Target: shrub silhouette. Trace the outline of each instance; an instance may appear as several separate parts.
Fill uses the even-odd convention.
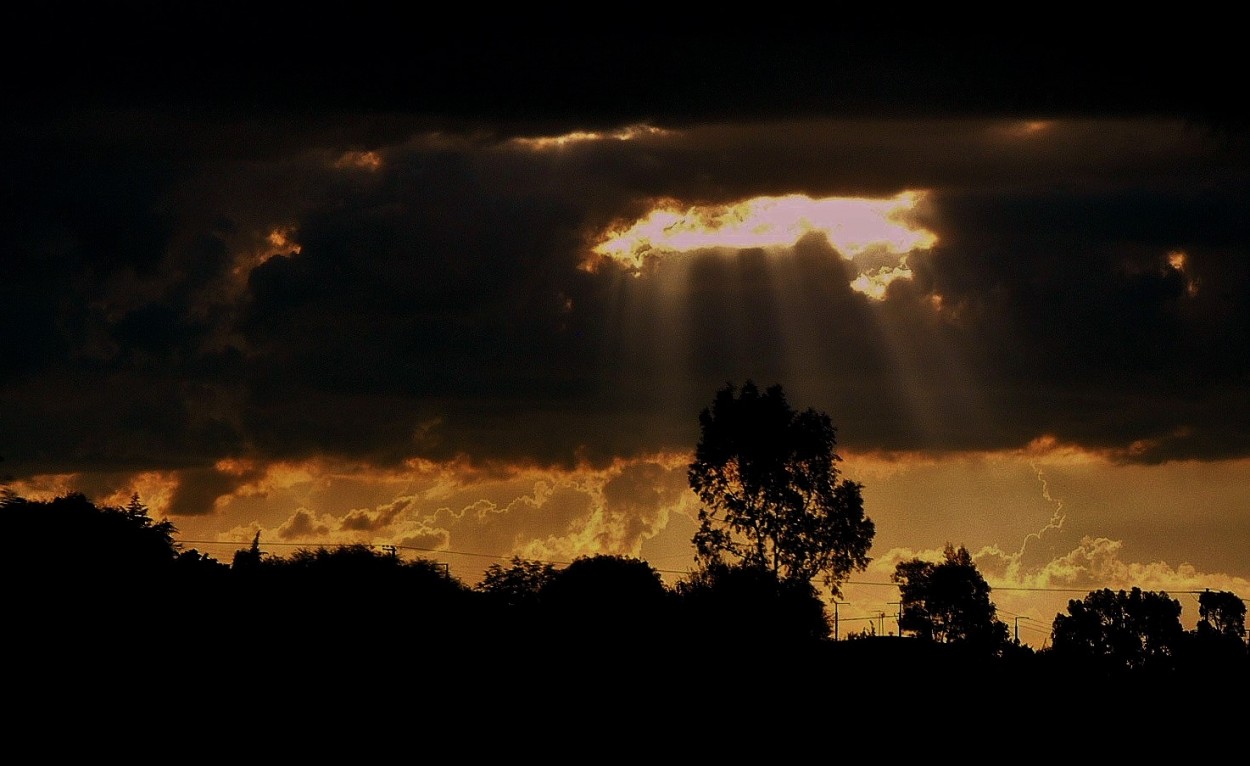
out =
[[[613,640],[625,636],[638,636],[659,628],[670,608],[670,595],[659,573],[644,561],[626,556],[601,554],[579,557],[563,569],[557,571],[541,589],[540,598],[544,615],[572,634],[592,634],[603,640]]]
[[[828,638],[831,632],[824,603],[810,582],[782,579],[773,571],[755,566],[715,564],[695,572],[677,584],[676,590],[681,599],[682,627],[699,645],[727,649],[750,646],[790,646],[808,644]]]

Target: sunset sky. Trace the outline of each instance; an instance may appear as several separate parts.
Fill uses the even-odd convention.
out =
[[[690,568],[697,501],[686,480],[701,411],[724,383],[782,384],[792,405],[827,412],[837,427],[843,474],[864,484],[865,510],[876,526],[869,570],[853,575],[838,606],[839,633],[895,630],[894,564],[960,544],[972,553],[1004,621],[1037,648],[1068,601],[1101,587],[1168,591],[1192,628],[1202,588],[1250,595],[1250,137],[1223,80],[1235,63],[1231,35],[1179,20],[1165,27],[1075,30],[1055,21],[1019,30],[830,18],[769,23],[683,20],[472,19],[462,12],[433,27],[402,25],[367,3],[342,19],[233,14],[230,3],[183,17],[136,16],[120,37],[99,35],[96,19],[60,15],[55,2],[37,17],[6,10],[6,44],[21,37],[40,57],[2,53],[12,85],[0,127],[0,478],[27,498],[81,491],[100,502],[124,504],[133,491],[192,548],[227,561],[257,533],[266,552],[361,541],[445,562],[467,584],[512,555],[562,563],[594,552],[641,556],[674,582]]]

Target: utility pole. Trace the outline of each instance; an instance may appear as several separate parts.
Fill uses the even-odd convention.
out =
[[[851,602],[840,602],[836,600],[832,602],[835,610],[834,631],[834,639],[835,641],[839,640],[839,617],[838,608],[839,604],[848,604]]]
[[[1016,644],[1019,645],[1019,621],[1022,616],[1018,615],[1014,618],[1015,624],[1014,635]],[[1025,619],[1030,619],[1029,617],[1025,616]]]
[[[899,607],[896,611],[896,622],[898,629],[898,634],[901,638],[902,634],[901,625],[901,602],[887,602],[888,605],[895,605]]]

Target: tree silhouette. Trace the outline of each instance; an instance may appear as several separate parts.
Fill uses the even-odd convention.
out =
[[[1164,592],[1153,592],[1134,587],[1129,592],[1106,589],[1092,591],[1082,600],[1069,600],[1068,615],[1057,614],[1053,624],[1051,653],[1069,662],[1114,673],[1142,670],[1169,670],[1173,668],[1184,637],[1184,630],[1180,621],[1181,605]]]
[[[0,559],[0,578],[5,584],[6,638],[20,645],[28,657],[49,658],[63,667],[94,673],[104,657],[136,657],[141,646],[199,646],[213,623],[203,616],[216,613],[216,594],[225,586],[225,565],[195,551],[183,551],[173,538],[173,523],[153,520],[136,493],[124,508],[97,504],[79,492],[45,500],[31,500],[6,492],[0,499],[0,524],[15,542]],[[117,666],[140,675],[139,662],[117,662]]]
[[[711,406],[700,412],[701,437],[688,470],[689,483],[704,505],[693,540],[697,559],[703,567],[724,560],[771,571],[781,579],[807,581],[820,577],[835,597],[840,594],[840,585],[850,573],[866,568],[875,526],[864,514],[860,484],[839,477],[836,431],[828,415],[809,408],[800,412],[791,408],[780,384],[761,392],[750,380],[738,391],[731,383],[718,391]]]
[[[483,577],[474,589],[497,603],[510,607],[532,607],[538,604],[541,591],[555,576],[557,570],[553,564],[514,556],[507,568],[495,562],[488,567]]]
[[[259,545],[260,531],[258,530],[255,534],[250,547],[246,550],[239,550],[235,552],[231,565],[232,569],[242,571],[254,571],[260,567],[262,559],[262,552]]]
[[[440,564],[362,545],[301,549],[287,558],[262,555],[258,533],[230,567],[172,541],[172,526],[152,519],[136,494],[124,507],[98,506],[79,493],[37,502],[0,490],[0,522],[14,541],[0,561],[4,593],[6,679],[24,690],[143,689],[180,704],[263,706],[322,698],[331,687],[339,699],[363,700],[376,696],[377,672],[400,666],[445,705],[450,694],[466,705],[488,692],[525,690],[531,725],[550,724],[554,701],[568,701],[562,712],[587,714],[635,698],[621,689],[647,689],[674,698],[686,692],[737,705],[734,720],[756,722],[772,714],[789,732],[794,726],[792,701],[821,688],[882,689],[880,704],[895,704],[898,688],[943,688],[951,705],[978,702],[962,691],[998,684],[1024,689],[1109,680],[1081,714],[1100,714],[1150,693],[1185,700],[1187,709],[1218,715],[1224,690],[1241,688],[1250,678],[1250,658],[1243,644],[1245,603],[1231,592],[1205,592],[1199,599],[1202,616],[1193,632],[1180,630],[1180,604],[1163,593],[1095,591],[1056,617],[1051,649],[1026,653],[1009,641],[967,550],[947,545],[943,562],[904,561],[895,572],[904,597],[899,624],[932,640],[863,635],[856,641],[829,641],[823,605],[812,583],[748,561],[711,560],[669,590],[655,568],[639,558],[603,555],[580,557],[565,568],[518,558],[490,569],[476,588],[468,588]],[[198,673],[203,685],[178,687],[173,658],[179,657],[177,673]],[[1006,646],[1001,654],[963,651],[966,646]],[[724,707],[702,706],[711,715],[721,724]]]
[[[178,559],[181,546],[174,540],[175,526],[167,520],[154,521],[136,493],[125,508],[97,505],[81,493],[71,493],[45,501],[25,499],[10,493],[0,499],[0,509],[7,534],[16,540],[51,541],[58,555],[51,558],[41,546],[24,546],[6,553],[6,566],[21,566],[29,571],[45,571],[71,577],[83,577],[86,585],[100,585],[171,564]]]
[[[243,557],[246,565],[231,567],[233,594],[226,611],[237,630],[227,638],[230,651],[241,655],[262,650],[285,655],[288,662],[317,663],[325,653],[364,655],[401,640],[413,650],[447,651],[449,647],[467,647],[481,635],[481,619],[471,590],[445,572],[438,563],[424,559],[404,560],[393,552],[377,550],[364,543],[299,549],[287,556]]]
[[[1207,590],[1199,595],[1200,620],[1195,628],[1200,635],[1210,635],[1230,637],[1239,642],[1244,641],[1246,634],[1245,620],[1247,608],[1245,602],[1232,592]]]
[[[557,571],[540,591],[542,613],[549,623],[548,627],[563,639],[578,642],[586,640],[611,643],[653,639],[658,636],[670,617],[673,597],[657,570],[642,560],[626,556],[600,554],[578,557],[566,567]]]
[[[920,638],[941,643],[963,644],[996,655],[1002,653],[1009,642],[1007,625],[996,618],[996,608],[990,599],[991,589],[977,569],[967,549],[961,546],[957,549],[947,542],[942,563],[934,563],[915,558],[897,564],[892,579],[900,588],[899,631],[910,631]]]
[[[1242,678],[1250,681],[1250,647],[1247,648],[1245,622],[1246,606],[1244,601],[1232,592],[1207,590],[1199,595],[1199,619],[1193,632],[1187,635],[1183,660],[1184,669],[1196,678],[1209,682],[1216,678],[1220,684],[1235,683],[1236,673],[1240,672]]]
[[[771,569],[715,562],[710,565],[696,570],[676,585],[675,590],[680,599],[684,630],[702,646],[725,649],[767,646],[795,646],[827,639],[831,632],[823,601],[810,581],[780,579]]]

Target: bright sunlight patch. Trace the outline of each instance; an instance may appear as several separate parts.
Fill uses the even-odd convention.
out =
[[[632,224],[605,232],[593,251],[596,260],[610,259],[639,273],[649,260],[710,249],[788,248],[810,233],[821,233],[845,259],[856,264],[858,270],[850,286],[872,298],[881,300],[890,281],[913,276],[906,263],[909,252],[934,246],[936,235],[920,226],[914,215],[925,194],[918,191],[906,191],[885,199],[838,197],[815,199],[800,194],[777,197],[757,197],[734,204],[714,206],[684,206],[669,199]]]

